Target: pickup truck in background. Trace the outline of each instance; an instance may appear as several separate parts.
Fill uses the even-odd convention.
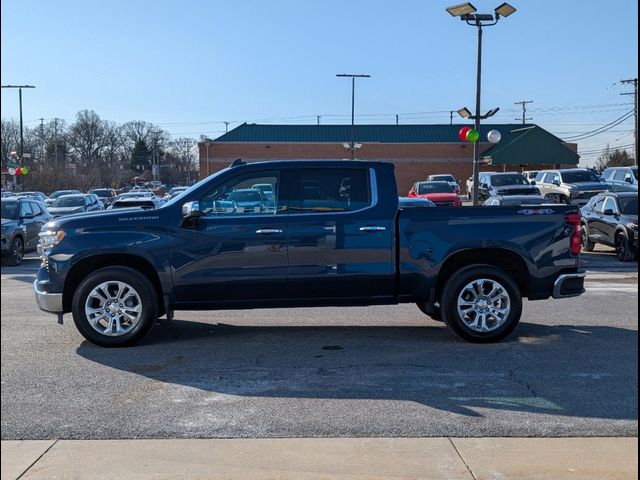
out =
[[[575,296],[583,293],[584,272],[579,269],[580,217],[577,207],[561,205],[536,207],[400,208],[392,163],[356,161],[282,161],[247,163],[235,161],[231,166],[203,180],[156,210],[121,209],[80,216],[73,215],[47,223],[41,233],[42,264],[33,287],[41,309],[58,314],[60,323],[64,313],[71,312],[77,328],[89,341],[102,346],[125,346],[139,341],[163,314],[171,320],[174,310],[252,309],[256,308],[381,305],[412,302],[433,319],[442,319],[455,334],[471,342],[493,342],[503,339],[517,327],[522,311],[522,299],[536,300]],[[269,184],[274,195],[247,206],[230,200],[237,191]]]

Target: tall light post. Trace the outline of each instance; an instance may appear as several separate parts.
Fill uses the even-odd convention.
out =
[[[351,137],[349,145],[349,148],[351,152],[351,159],[355,159],[354,158],[355,149],[361,147],[356,147],[355,138],[355,78],[370,78],[370,75],[366,74],[337,74],[336,77],[348,77],[352,79],[352,90],[351,113]]]
[[[517,11],[514,7],[505,2],[495,8],[494,14],[480,14],[474,13],[478,10],[470,3],[466,2],[461,4],[456,5],[446,8],[447,12],[453,16],[458,17],[469,25],[476,27],[478,32],[477,59],[476,92],[476,100],[475,113],[472,117],[474,120],[474,129],[479,132],[480,119],[487,116],[480,116],[481,100],[481,70],[482,48],[482,37],[483,27],[496,25],[501,17],[507,17]],[[479,141],[475,141],[473,149],[473,205],[477,207],[478,201],[479,167],[480,156]]]

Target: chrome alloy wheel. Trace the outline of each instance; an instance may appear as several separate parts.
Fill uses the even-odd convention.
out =
[[[484,333],[493,331],[502,326],[507,319],[511,310],[511,300],[507,291],[499,282],[491,279],[477,279],[465,286],[461,291],[458,297],[457,304],[457,310],[460,318],[471,330]]]
[[[88,321],[93,328],[102,335],[115,337],[126,334],[133,330],[142,317],[142,303],[138,292],[128,284],[120,281],[109,281],[97,285],[89,294],[85,303],[85,314]]]

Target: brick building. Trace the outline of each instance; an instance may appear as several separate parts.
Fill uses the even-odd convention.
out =
[[[458,132],[463,125],[356,125],[354,139],[360,146],[354,155],[361,160],[380,160],[394,163],[399,191],[404,194],[414,182],[425,179],[429,174],[449,173],[459,180],[463,189],[466,179],[472,175],[473,145],[459,140]],[[199,143],[199,157],[200,179],[230,165],[231,160],[241,158],[246,161],[301,159],[339,159],[350,158],[351,125],[262,125],[245,123],[214,140],[206,140]],[[486,139],[487,132],[494,129],[501,132],[502,140],[496,145],[481,141],[480,146],[484,162],[481,170],[502,171],[538,170],[545,168],[574,167],[578,163],[577,144],[568,144],[536,125],[488,124],[480,126],[481,139]]]

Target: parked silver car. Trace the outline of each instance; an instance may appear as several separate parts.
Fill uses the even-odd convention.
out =
[[[536,179],[536,185],[543,196],[553,203],[561,203],[579,205],[583,205],[587,203],[591,197],[597,194],[611,189],[611,185],[602,180],[595,172],[585,168],[571,168],[573,169],[545,170],[538,172]]]

